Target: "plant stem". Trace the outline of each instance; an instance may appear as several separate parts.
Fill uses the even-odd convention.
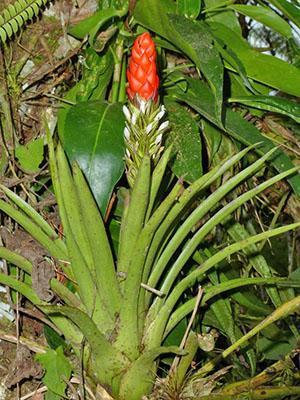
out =
[[[113,50],[113,54],[115,63],[113,78],[111,97],[111,102],[113,103],[118,101],[121,74],[122,68],[123,48],[123,39],[118,38],[116,42],[116,47],[114,52]]]
[[[119,93],[118,97],[118,101],[122,103],[125,102],[126,98],[126,59],[124,54],[122,61],[122,67],[120,79]]]

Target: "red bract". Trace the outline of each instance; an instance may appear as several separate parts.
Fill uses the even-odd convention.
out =
[[[152,99],[156,102],[158,98],[159,79],[157,74],[156,65],[156,54],[155,45],[149,33],[145,32],[136,39],[133,46],[128,68],[127,73],[128,84],[127,91],[128,97],[132,102],[137,95],[141,98],[147,101]]]

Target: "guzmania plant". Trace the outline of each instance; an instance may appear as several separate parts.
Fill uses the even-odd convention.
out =
[[[44,313],[50,322],[55,325],[72,348],[73,354],[82,364],[85,375],[90,382],[103,388],[116,400],[139,400],[144,396],[150,396],[159,371],[161,356],[173,354],[174,361],[167,375],[176,381],[176,385],[191,398],[191,391],[184,387],[187,383],[186,377],[198,348],[196,335],[189,324],[179,346],[166,346],[165,340],[178,324],[204,306],[211,307],[219,294],[248,285],[263,285],[269,288],[293,283],[285,279],[263,276],[236,278],[223,282],[214,282],[210,274],[218,269],[222,261],[254,244],[299,227],[300,222],[272,229],[233,243],[224,248],[206,248],[205,238],[220,224],[228,221],[235,211],[275,183],[295,173],[297,167],[278,174],[224,204],[226,196],[263,168],[276,150],[273,150],[233,176],[211,193],[210,187],[236,165],[252,150],[251,146],[230,157],[190,185],[185,186],[181,180],[176,181],[167,171],[171,158],[172,147],[164,148],[168,125],[164,106],[159,103],[155,47],[149,33],[143,33],[134,43],[127,73],[129,105],[124,107],[126,122],[124,135],[126,146],[125,160],[129,189],[125,200],[117,255],[113,250],[105,223],[82,172],[76,162],[70,166],[60,142],[55,146],[48,131],[48,141],[51,176],[64,233],[62,237],[28,204],[8,188],[0,186],[7,200],[0,200],[0,209],[13,219],[39,243],[45,248],[49,261],[64,273],[71,286],[54,278],[50,281],[51,289],[58,299],[55,304],[40,298],[31,286],[33,267],[30,261],[4,247],[0,247],[0,256],[25,272],[27,278],[25,283],[12,274],[0,273],[0,282],[19,292]],[[272,323],[294,312],[300,304],[300,298],[296,297],[278,308],[272,314],[225,350],[219,357],[201,364],[196,376],[203,378],[213,370],[218,362],[244,346],[250,338]],[[186,269],[187,263],[203,254],[200,263],[193,261],[193,268]],[[79,373],[74,365],[74,374]]]

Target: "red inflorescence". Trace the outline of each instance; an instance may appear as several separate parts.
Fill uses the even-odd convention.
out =
[[[136,95],[145,100],[153,100],[156,102],[158,98],[159,79],[157,74],[156,65],[156,52],[155,45],[149,33],[145,32],[136,39],[133,46],[127,72],[128,85],[127,90],[128,98],[133,101]]]

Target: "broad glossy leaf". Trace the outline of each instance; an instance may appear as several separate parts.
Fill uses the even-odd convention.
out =
[[[214,107],[214,98],[207,85],[199,80],[188,78],[189,90],[185,93],[177,89],[171,91],[172,98],[177,101],[183,102],[187,104],[212,123],[242,143],[248,145],[258,143],[262,144],[255,149],[258,154],[264,154],[269,150],[275,146],[272,141],[261,135],[257,128],[242,118],[240,114],[229,109],[224,109],[224,127],[223,129],[215,114]],[[287,170],[293,167],[293,163],[285,153],[278,149],[271,161],[274,167],[280,172]],[[288,179],[296,194],[300,194],[300,175],[295,175]]]
[[[171,128],[168,134],[167,143],[172,144],[172,148],[175,158],[172,164],[172,169],[177,177],[183,177],[184,180],[188,182],[193,182],[202,175],[202,148],[198,125],[197,124],[188,111],[176,103],[172,102],[167,103],[168,116]]]
[[[233,31],[222,24],[213,22],[209,24],[211,33],[217,38],[223,41],[237,56],[245,68],[248,77],[271,87],[295,96],[299,96],[300,90],[300,76],[299,69],[288,63],[273,56],[263,54],[251,48],[245,39],[244,39]],[[223,54],[225,61],[227,55]]]
[[[89,102],[82,102],[70,108],[67,114],[62,138],[65,150],[68,156],[71,161],[76,160],[84,173],[103,215],[114,187],[124,171],[124,165],[123,161],[124,149],[123,131],[124,129],[124,118],[121,103],[110,104],[104,101],[93,101]]]
[[[198,21],[194,22],[182,16],[173,14],[175,11],[175,3],[169,0],[162,2],[158,0],[140,0],[137,4],[134,12],[134,16],[140,24],[152,30],[169,41],[185,53],[196,65],[203,73],[211,86],[215,98],[216,115],[221,119],[221,114],[223,98],[223,65],[219,53],[214,44],[214,40],[205,23]]]
[[[235,4],[227,7],[239,13],[247,16],[269,27],[280,34],[289,39],[289,38],[293,37],[291,28],[289,24],[282,18],[276,13],[272,10],[270,8],[257,5],[251,6],[253,5],[247,5]]]
[[[229,102],[236,102],[242,104],[246,106],[254,107],[260,109],[282,114],[287,116],[293,119],[300,124],[300,106],[299,104],[280,97],[270,96],[245,96],[243,97],[236,97],[229,99]]]

